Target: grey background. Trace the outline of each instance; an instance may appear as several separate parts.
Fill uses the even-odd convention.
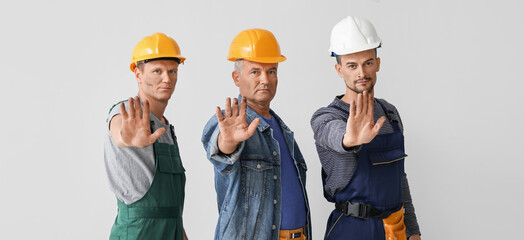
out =
[[[175,38],[187,60],[180,68],[176,90],[165,114],[175,125],[187,174],[187,193],[184,217],[186,230],[191,239],[212,239],[217,217],[212,165],[207,161],[200,140],[202,129],[217,105],[223,106],[225,97],[237,95],[238,91],[231,79],[232,64],[226,60],[229,45],[234,36],[243,29],[257,27],[269,29],[276,35],[287,61],[280,64],[278,93],[271,106],[294,131],[309,166],[307,186],[312,210],[314,239],[322,239],[327,217],[333,206],[323,199],[319,165],[309,121],[316,108],[327,105],[335,95],[345,92],[343,82],[336,74],[328,50],[330,30],[335,23],[349,14],[371,19],[383,41],[383,47],[378,51],[382,61],[375,96],[387,99],[399,109],[405,126],[407,157],[406,168],[424,239],[514,239],[521,235],[524,194],[522,187],[523,110],[519,102],[523,84],[520,77],[524,39],[522,31],[522,2],[509,0],[489,1],[413,0],[279,1],[261,1],[4,1],[0,10],[1,33],[1,65],[0,172],[0,239],[107,239],[116,214],[116,200],[109,190],[103,162],[103,142],[107,113],[112,104],[137,93],[136,81],[128,68],[133,47],[143,37],[159,30]]]

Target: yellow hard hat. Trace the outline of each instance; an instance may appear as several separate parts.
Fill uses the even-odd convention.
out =
[[[150,59],[165,58],[176,58],[180,59],[180,63],[184,63],[185,58],[180,55],[180,49],[178,45],[174,39],[162,33],[155,33],[143,38],[135,47],[132,54],[132,58],[130,66],[131,71],[135,72],[136,64],[137,62]]]
[[[230,46],[228,60],[233,61],[244,59],[256,62],[265,63],[277,63],[285,61],[286,57],[282,55],[277,40],[271,32],[267,30],[254,28],[242,31],[234,38]]]

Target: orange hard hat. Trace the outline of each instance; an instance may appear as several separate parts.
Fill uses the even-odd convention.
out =
[[[242,31],[234,38],[230,46],[229,51],[228,60],[233,61],[244,59],[256,62],[265,63],[277,63],[285,61],[286,57],[282,55],[277,40],[271,32],[267,30],[254,28]]]
[[[165,58],[176,58],[180,59],[180,63],[184,63],[185,58],[180,55],[180,49],[178,45],[174,39],[162,33],[155,33],[143,38],[135,47],[132,54],[132,58],[130,66],[131,71],[135,72],[136,64],[137,62],[150,59]]]

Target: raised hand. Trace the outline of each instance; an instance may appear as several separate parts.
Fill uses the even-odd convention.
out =
[[[343,147],[348,148],[364,144],[371,142],[378,133],[386,119],[383,115],[377,122],[375,125],[374,122],[373,113],[374,99],[372,94],[368,94],[367,91],[362,92],[364,93],[358,94],[356,106],[354,99],[350,104],[350,113],[348,119],[346,128],[346,132],[343,138]]]
[[[129,97],[129,108],[127,112],[124,103],[120,104],[121,114],[121,122],[119,135],[120,137],[117,143],[119,146],[130,147],[139,147],[141,148],[146,147],[152,144],[162,135],[166,132],[166,128],[159,128],[153,133],[151,133],[149,113],[149,103],[146,99],[144,102],[144,107],[143,112],[138,95],[134,99]]]
[[[231,108],[231,98],[226,98],[225,112],[223,116],[220,106],[216,108],[216,115],[218,120],[220,131],[218,138],[218,146],[221,152],[225,154],[231,154],[235,150],[239,143],[247,139],[253,135],[260,121],[259,117],[255,119],[248,126],[246,119],[247,99],[242,98],[240,108],[239,107],[238,99],[234,98],[233,105]]]

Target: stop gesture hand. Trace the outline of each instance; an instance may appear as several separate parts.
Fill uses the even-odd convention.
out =
[[[239,143],[246,140],[253,135],[260,121],[259,117],[255,119],[248,126],[246,119],[247,99],[242,98],[240,108],[239,107],[238,99],[234,98],[233,105],[231,108],[231,98],[226,98],[225,112],[223,116],[220,106],[216,108],[216,115],[218,120],[220,131],[218,138],[218,146],[221,152],[225,154],[231,154],[235,150]]]
[[[151,131],[149,113],[149,103],[146,99],[144,102],[144,107],[143,111],[138,96],[134,98],[129,98],[129,108],[127,112],[124,103],[121,103],[120,108],[122,117],[121,117],[120,140],[121,145],[127,147],[139,147],[141,148],[146,147],[152,144],[162,135],[166,132],[166,128],[159,128],[153,134]]]
[[[368,94],[366,90],[362,93],[358,94],[356,105],[354,99],[350,105],[350,113],[348,119],[346,128],[346,132],[343,138],[343,147],[348,148],[368,143],[372,141],[379,131],[386,119],[384,116],[378,119],[376,125],[374,122],[373,113],[374,99],[372,94]]]

